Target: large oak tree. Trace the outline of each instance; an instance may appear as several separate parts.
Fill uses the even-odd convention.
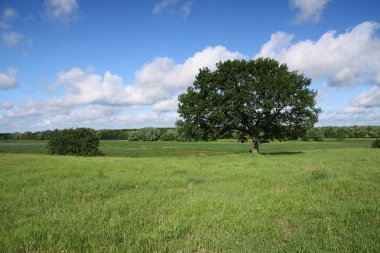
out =
[[[249,137],[252,141],[252,153],[259,153],[259,143],[268,142],[275,139],[280,140],[286,140],[289,136],[297,137],[302,135],[317,122],[320,109],[315,107],[316,91],[307,89],[312,80],[295,71],[289,71],[287,65],[281,64],[274,59],[264,58],[259,58],[251,61],[241,60],[228,61],[218,63],[216,71],[211,71],[207,68],[200,69],[193,86],[189,87],[186,93],[179,95],[179,105],[178,112],[182,119],[176,123],[188,138],[196,140],[206,140],[238,134],[240,141],[245,142]]]

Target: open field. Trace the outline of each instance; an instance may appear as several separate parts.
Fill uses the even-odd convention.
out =
[[[235,141],[224,141],[201,143],[101,141],[101,148],[107,156],[94,158],[50,156],[43,145],[0,145],[0,198],[1,202],[0,239],[0,252],[380,252],[380,149],[369,149],[371,139],[350,139],[343,141],[269,143],[261,146],[263,154],[255,157],[247,153],[251,144],[240,144]]]

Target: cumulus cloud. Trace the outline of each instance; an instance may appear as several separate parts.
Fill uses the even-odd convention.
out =
[[[0,72],[0,89],[8,89],[17,87],[18,85],[17,77],[19,73],[19,70],[15,68],[9,68],[3,72]]]
[[[120,76],[107,71],[102,75],[97,73],[93,66],[87,69],[75,68],[59,73],[55,84],[66,88],[66,92],[63,96],[51,98],[44,100],[30,100],[7,107],[0,120],[0,127],[15,129],[26,126],[30,129],[49,129],[66,127],[85,126],[97,128],[111,128],[140,127],[148,125],[153,126],[173,126],[175,121],[178,116],[176,112],[177,104],[177,95],[193,83],[200,68],[207,67],[214,71],[217,62],[245,57],[237,52],[232,52],[221,46],[207,48],[191,56],[183,63],[175,63],[173,59],[164,57],[158,58],[144,65],[135,72],[135,80],[130,84],[125,84]],[[140,105],[145,110],[137,113],[129,113],[124,111]],[[26,118],[29,123],[25,123]]]
[[[160,101],[152,105],[152,111],[157,112],[165,112],[176,111],[178,106],[179,101],[178,100],[178,95],[176,95],[171,98],[163,100]]]
[[[214,47],[209,47],[187,59],[183,64],[175,64],[173,60],[169,58],[156,58],[151,62],[146,64],[140,69],[136,71],[134,84],[125,85],[121,77],[108,71],[103,76],[78,68],[74,68],[66,72],[60,72],[57,82],[64,85],[68,88],[68,93],[64,100],[71,104],[103,104],[123,106],[140,105],[149,105],[177,94],[178,90],[184,89],[193,83],[194,79],[200,68],[207,67],[215,70],[217,62],[232,59],[243,58],[244,56],[237,52],[230,52],[225,47],[219,46]]]
[[[50,18],[55,19],[61,21],[65,23],[69,23],[75,16],[78,8],[78,5],[77,0],[45,0],[45,7],[46,15]]]
[[[295,23],[312,22],[317,23],[320,19],[321,13],[322,11],[325,7],[329,0],[291,0],[290,3],[291,7],[296,9],[299,11],[297,15],[294,20]]]
[[[367,124],[377,124],[380,122],[375,118],[379,116],[380,98],[380,41],[375,32],[380,28],[380,24],[375,22],[364,22],[343,33],[339,34],[335,31],[328,31],[315,41],[308,40],[293,42],[295,36],[282,32],[277,32],[271,35],[270,40],[263,45],[259,53],[254,57],[271,57],[287,64],[291,69],[300,71],[313,78],[321,78],[326,80],[322,87],[325,91],[329,88],[345,88],[346,90],[358,85],[368,85],[372,86],[366,91],[356,97],[351,103],[340,109],[336,109],[335,111],[327,110],[320,115],[320,123],[326,125],[338,125]]]
[[[325,33],[316,41],[306,40],[291,44],[294,35],[278,32],[271,35],[271,39],[263,45],[259,53],[254,57],[271,57],[283,62],[287,63],[290,68],[298,70],[312,77],[321,78],[327,78],[330,86],[340,87],[361,84],[369,82],[380,83],[380,40],[375,35],[376,30],[380,28],[380,24],[373,22],[365,22],[356,26],[351,30],[337,35],[336,31],[329,31]]]

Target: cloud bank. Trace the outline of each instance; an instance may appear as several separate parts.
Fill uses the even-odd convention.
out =
[[[216,68],[216,62],[243,58],[244,56],[237,52],[232,52],[221,46],[207,48],[188,58],[184,63],[176,64],[173,59],[166,57],[157,58],[143,66],[135,72],[135,81],[131,84],[125,84],[120,76],[107,71],[101,76],[91,67],[87,69],[75,68],[59,73],[55,84],[65,88],[65,95],[44,100],[37,101],[31,100],[15,105],[3,107],[5,111],[0,119],[0,129],[5,126],[17,130],[23,125],[33,129],[47,129],[71,127],[77,124],[96,128],[135,127],[148,122],[152,125],[161,126],[173,126],[177,116],[176,111],[178,94],[192,84],[200,68],[208,67],[212,70]],[[137,112],[131,112],[132,108],[148,109]],[[35,123],[33,124],[25,124],[26,121]]]
[[[50,129],[82,126],[96,128],[131,128],[147,126],[173,126],[178,116],[176,112],[178,102],[177,97],[193,82],[200,68],[205,67],[216,70],[215,64],[220,61],[248,58],[239,52],[232,52],[222,46],[214,46],[197,52],[180,64],[168,57],[158,57],[145,64],[135,71],[134,81],[126,84],[120,75],[107,71],[99,73],[92,67],[85,69],[79,67],[61,71],[53,82],[64,90],[63,94],[43,100],[29,100],[16,104],[4,101],[0,108],[0,132]],[[380,124],[380,41],[376,33],[380,27],[377,22],[364,22],[344,32],[327,31],[314,41],[310,40],[294,41],[294,36],[280,31],[272,34],[270,39],[262,45],[260,51],[255,57],[271,57],[287,64],[290,69],[298,70],[307,76],[326,81],[321,87],[320,100],[331,100],[355,88],[360,91],[351,101],[339,108],[331,109],[327,108],[320,116],[320,125]],[[10,68],[0,73],[0,89],[9,89],[17,86],[19,70]],[[339,90],[329,98],[323,97],[323,93],[327,93],[329,89]]]

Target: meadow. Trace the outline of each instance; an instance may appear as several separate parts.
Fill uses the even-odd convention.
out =
[[[371,139],[347,139],[343,141],[303,142],[299,141],[277,142],[261,145],[261,155],[253,156],[248,152],[250,144],[241,144],[232,139],[214,142],[149,142],[101,141],[100,149],[107,155],[103,157],[48,156],[44,142],[0,142],[0,214],[0,252],[380,252],[380,150],[369,148]]]

